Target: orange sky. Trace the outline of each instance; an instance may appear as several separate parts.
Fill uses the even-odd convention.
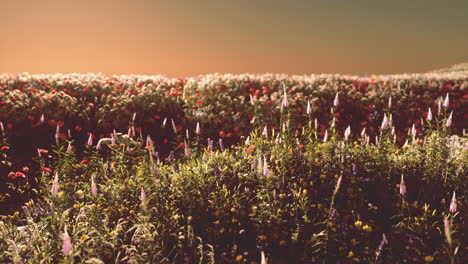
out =
[[[444,1],[430,0],[398,1],[373,1],[257,0],[216,1],[212,0],[173,0],[169,1],[155,0],[83,0],[79,1],[63,0],[18,0],[10,1],[0,0],[0,73],[28,72],[35,73],[102,72],[106,74],[165,74],[172,77],[185,77],[214,72],[229,73],[260,73],[267,72],[297,74],[324,73],[389,73],[422,72],[468,61],[468,1]]]

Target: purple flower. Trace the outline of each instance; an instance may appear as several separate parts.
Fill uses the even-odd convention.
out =
[[[457,203],[455,191],[453,192],[453,196],[450,204],[449,211],[452,213],[456,213],[457,211]]]
[[[65,230],[62,236],[63,243],[62,248],[64,256],[65,255],[71,255],[73,249],[72,242],[72,241],[67,231],[66,227],[65,226]]]

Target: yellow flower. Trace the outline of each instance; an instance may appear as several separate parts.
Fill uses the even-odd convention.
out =
[[[85,239],[89,238],[89,236],[85,234],[84,234],[79,238],[82,240],[87,240]]]
[[[285,194],[281,193],[279,195],[280,200],[281,198],[282,200],[285,196]]]
[[[135,211],[134,210],[130,210],[129,213],[131,214],[135,214]]]
[[[434,259],[434,257],[432,256],[425,256],[424,259],[425,262],[432,262]]]
[[[230,210],[230,211],[234,213],[236,210],[233,206]]]
[[[74,204],[73,207],[75,209],[79,209],[80,207],[80,205],[78,204]]]
[[[372,227],[366,224],[366,225],[363,226],[363,230],[368,231],[366,232],[371,232],[372,231]]]
[[[235,218],[232,218],[232,223],[237,223],[239,221]]]
[[[257,210],[257,206],[252,206],[252,211],[256,212],[255,211]]]
[[[217,220],[213,222],[214,225],[218,225],[220,222],[221,221]]]
[[[191,222],[193,218],[191,217],[193,216],[188,216],[187,220],[189,221],[187,222]]]
[[[279,243],[280,246],[285,246],[287,244],[285,240],[281,240]]]
[[[242,261],[243,257],[242,255],[237,255],[236,258],[237,263],[238,262]]]
[[[17,211],[15,211],[13,215],[15,216],[19,216],[19,212]]]
[[[305,195],[307,195],[307,191],[308,192],[305,188],[303,191],[304,196]]]
[[[320,177],[321,179],[325,179],[326,177],[326,175],[325,174],[321,174]]]
[[[260,240],[264,241],[265,240],[267,239],[267,236],[265,235],[260,235]]]
[[[348,257],[354,257],[354,255],[355,255],[353,251],[351,251],[348,253]]]
[[[360,220],[357,221],[354,223],[355,227],[360,228],[362,225],[363,224],[362,221],[358,221]]]
[[[225,228],[221,228],[219,231],[221,234],[225,232]]]

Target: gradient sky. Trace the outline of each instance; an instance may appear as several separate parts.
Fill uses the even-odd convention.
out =
[[[266,72],[296,74],[327,73],[349,73],[353,74],[423,72],[468,61],[468,1],[416,0],[362,0],[185,0],[79,0],[0,0],[0,73],[28,72],[37,73],[102,72],[106,74],[163,74],[173,77],[186,77],[209,73],[262,73]]]

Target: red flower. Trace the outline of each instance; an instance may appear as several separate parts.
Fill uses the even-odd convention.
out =
[[[219,135],[222,139],[223,138],[225,137],[225,132],[221,131],[220,130]]]
[[[56,123],[56,121],[52,119],[48,121],[48,122],[50,126],[54,126]]]
[[[39,149],[39,153],[42,154],[47,154],[48,152],[48,150],[44,149]]]
[[[62,121],[58,121],[57,123],[59,127],[62,127],[64,124],[64,122]]]
[[[176,128],[177,131],[180,131],[184,128],[180,125],[177,125]]]
[[[197,100],[196,103],[197,106],[201,106],[203,103],[203,101],[201,100]]]
[[[180,143],[179,144],[180,149],[181,148],[185,148],[185,144],[186,143],[182,142]]]
[[[25,178],[25,174],[21,172],[16,172],[15,176],[17,177],[21,177]]]
[[[0,149],[0,150],[5,151],[3,150],[8,150],[9,148],[9,146],[2,146]]]
[[[89,165],[90,163],[90,161],[88,160],[83,160],[82,159],[81,164],[85,165]]]
[[[11,171],[8,175],[9,178],[14,179],[17,177],[15,173],[16,172]]]
[[[53,171],[49,168],[45,167],[41,167],[41,170],[48,173],[51,173]]]
[[[76,131],[79,132],[83,129],[78,125],[76,125],[75,128]]]
[[[30,169],[28,168],[30,167],[24,166],[22,169],[23,172],[29,172]]]

